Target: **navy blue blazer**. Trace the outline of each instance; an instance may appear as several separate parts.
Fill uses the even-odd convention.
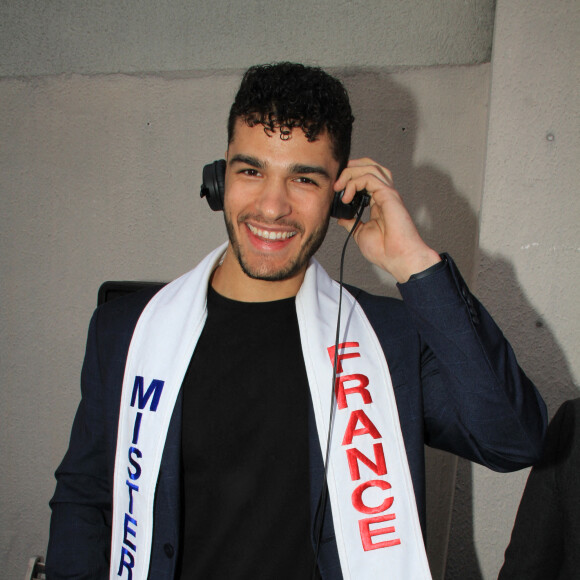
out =
[[[539,458],[547,422],[546,408],[538,392],[519,367],[511,347],[482,305],[473,297],[451,259],[447,256],[445,266],[428,275],[399,285],[403,301],[371,295],[357,288],[349,288],[364,310],[382,345],[390,370],[421,523],[425,530],[425,483],[424,444],[451,452],[499,471],[513,471],[530,465]],[[118,416],[125,361],[132,333],[141,312],[158,288],[153,288],[111,301],[97,309],[91,321],[81,380],[82,398],[73,425],[69,449],[56,473],[57,487],[51,502],[52,513],[47,560],[47,579],[85,579],[108,578],[111,534],[111,505]],[[160,470],[155,503],[155,519],[150,570],[150,579],[173,580],[180,550],[181,402],[179,398],[172,418]],[[324,580],[342,579],[330,514],[326,515],[318,565]],[[312,426],[310,460],[312,513],[318,501],[323,478],[323,463],[316,433]]]

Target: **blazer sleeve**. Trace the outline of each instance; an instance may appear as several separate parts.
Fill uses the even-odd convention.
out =
[[[538,391],[519,366],[512,348],[487,311],[471,293],[451,258],[443,254],[445,266],[428,275],[398,285],[405,305],[422,343],[421,377],[424,411],[425,442],[431,446],[451,452],[499,471],[517,470],[531,464],[539,459],[547,421],[546,407]]]
[[[46,566],[48,580],[109,578],[113,479],[120,398],[126,357],[135,325],[144,307],[159,287],[155,287],[114,300],[97,308],[90,322],[84,361],[81,374],[81,400],[73,423],[68,451],[55,474],[57,482],[55,492],[50,502],[52,512]]]
[[[98,361],[97,336],[97,313],[94,314],[90,324],[85,357],[81,375],[81,400],[73,424],[68,451],[56,472],[57,486],[50,504],[52,511],[46,568],[47,580],[58,580],[66,578],[85,579],[108,578],[111,531],[111,492],[109,475],[111,458],[107,455],[107,431],[113,429],[116,435],[116,429],[105,423],[103,392]]]

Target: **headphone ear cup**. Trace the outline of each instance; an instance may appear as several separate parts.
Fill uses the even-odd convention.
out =
[[[331,208],[331,217],[339,219],[354,219],[358,211],[370,204],[370,197],[365,189],[357,191],[353,199],[350,203],[344,203],[342,200],[344,190],[335,193]]]
[[[225,177],[226,163],[224,159],[220,159],[210,164],[204,166],[202,175],[203,181],[200,192],[200,197],[206,197],[208,204],[213,211],[222,211],[224,207]]]
[[[334,193],[333,199],[331,207],[331,214],[330,212],[331,217],[339,219],[339,218],[343,217],[343,208],[344,204],[342,202],[342,197],[344,193],[344,190],[342,190]]]

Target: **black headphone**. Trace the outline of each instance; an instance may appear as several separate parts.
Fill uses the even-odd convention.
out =
[[[206,197],[208,204],[213,211],[222,211],[224,207],[225,180],[226,162],[223,158],[203,167],[203,181],[200,192],[200,197]],[[359,209],[368,205],[370,201],[370,197],[365,190],[358,191],[351,202],[347,204],[342,202],[342,198],[344,190],[335,193],[331,208],[331,216],[338,219],[353,219],[356,215]]]

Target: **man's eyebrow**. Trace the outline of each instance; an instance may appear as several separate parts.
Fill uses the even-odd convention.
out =
[[[229,160],[229,164],[240,163],[246,164],[257,169],[262,169],[266,166],[262,161],[255,157],[247,155],[241,154],[236,154]]]
[[[301,164],[293,164],[289,169],[292,174],[316,174],[326,178],[330,180],[330,175],[324,167],[320,166],[313,166]]]
[[[289,166],[288,171],[292,174],[304,175],[313,174],[319,175],[327,179],[331,179],[327,170],[323,166],[302,164],[297,163]],[[232,165],[236,163],[241,163],[257,169],[263,169],[266,167],[266,163],[258,158],[253,156],[239,153],[229,159],[228,164]]]

